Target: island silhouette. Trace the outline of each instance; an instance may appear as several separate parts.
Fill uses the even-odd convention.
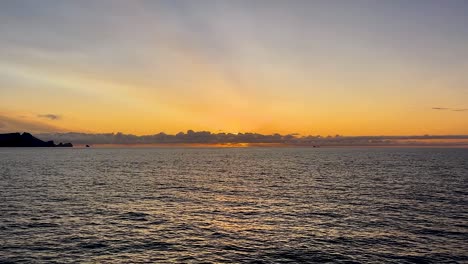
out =
[[[14,133],[0,134],[0,147],[73,147],[73,144],[69,143],[63,143],[55,144],[54,141],[44,141],[39,139],[35,137],[29,133],[26,132],[22,133]]]

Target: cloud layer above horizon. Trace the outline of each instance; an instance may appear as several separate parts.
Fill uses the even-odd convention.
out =
[[[201,0],[133,1],[107,0],[92,1],[19,0],[0,2],[0,132],[9,130],[40,132],[56,132],[77,131],[91,133],[118,131],[140,135],[163,131],[175,133],[189,129],[233,133],[252,131],[264,134],[278,133],[367,135],[436,134],[468,134],[468,26],[468,3],[464,1],[417,0],[413,1],[327,1],[246,1]]]
[[[342,136],[338,135],[332,136],[304,136],[289,134],[285,135],[277,134],[241,133],[236,134],[228,133],[212,133],[208,131],[197,131],[189,130],[186,132],[180,132],[174,135],[163,133],[139,136],[130,134],[116,133],[91,134],[83,133],[58,133],[38,134],[37,136],[42,139],[47,141],[52,140],[58,142],[70,142],[83,145],[90,144],[143,145],[147,144],[170,145],[180,144],[187,145],[196,145],[200,144],[204,145],[261,146],[371,146],[450,146],[457,147],[461,146],[468,147],[468,135],[432,135],[410,136]]]

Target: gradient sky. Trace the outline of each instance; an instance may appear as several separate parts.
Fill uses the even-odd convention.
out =
[[[468,134],[468,80],[468,1],[461,0],[387,1],[276,1],[272,0],[226,1],[117,1],[81,1],[16,0],[0,1],[0,131],[13,130],[39,132],[68,131],[93,132],[121,132],[139,134],[151,134],[159,132],[176,133],[187,129],[232,132],[365,135]]]

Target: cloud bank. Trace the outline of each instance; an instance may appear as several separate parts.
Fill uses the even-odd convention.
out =
[[[43,140],[52,140],[60,142],[71,142],[74,144],[122,144],[131,145],[154,144],[168,145],[175,144],[205,144],[210,145],[225,144],[229,145],[244,144],[252,146],[260,145],[307,146],[440,146],[468,146],[468,135],[433,135],[411,136],[321,136],[301,136],[293,134],[282,135],[280,134],[271,134],[267,135],[255,133],[240,133],[236,134],[228,133],[212,133],[208,131],[201,131],[197,132],[190,130],[186,132],[181,132],[174,135],[163,133],[139,136],[130,134],[116,133],[89,134],[85,133],[45,133],[36,135]]]

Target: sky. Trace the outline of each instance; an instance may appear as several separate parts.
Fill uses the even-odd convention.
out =
[[[119,132],[141,135],[163,132],[172,134],[187,130],[235,133],[243,132],[312,135],[467,135],[468,128],[468,1],[461,0],[367,1],[328,0],[324,1],[201,0],[133,1],[108,0],[56,1],[16,0],[0,2],[0,132],[28,131],[37,133],[66,132],[102,133]]]

